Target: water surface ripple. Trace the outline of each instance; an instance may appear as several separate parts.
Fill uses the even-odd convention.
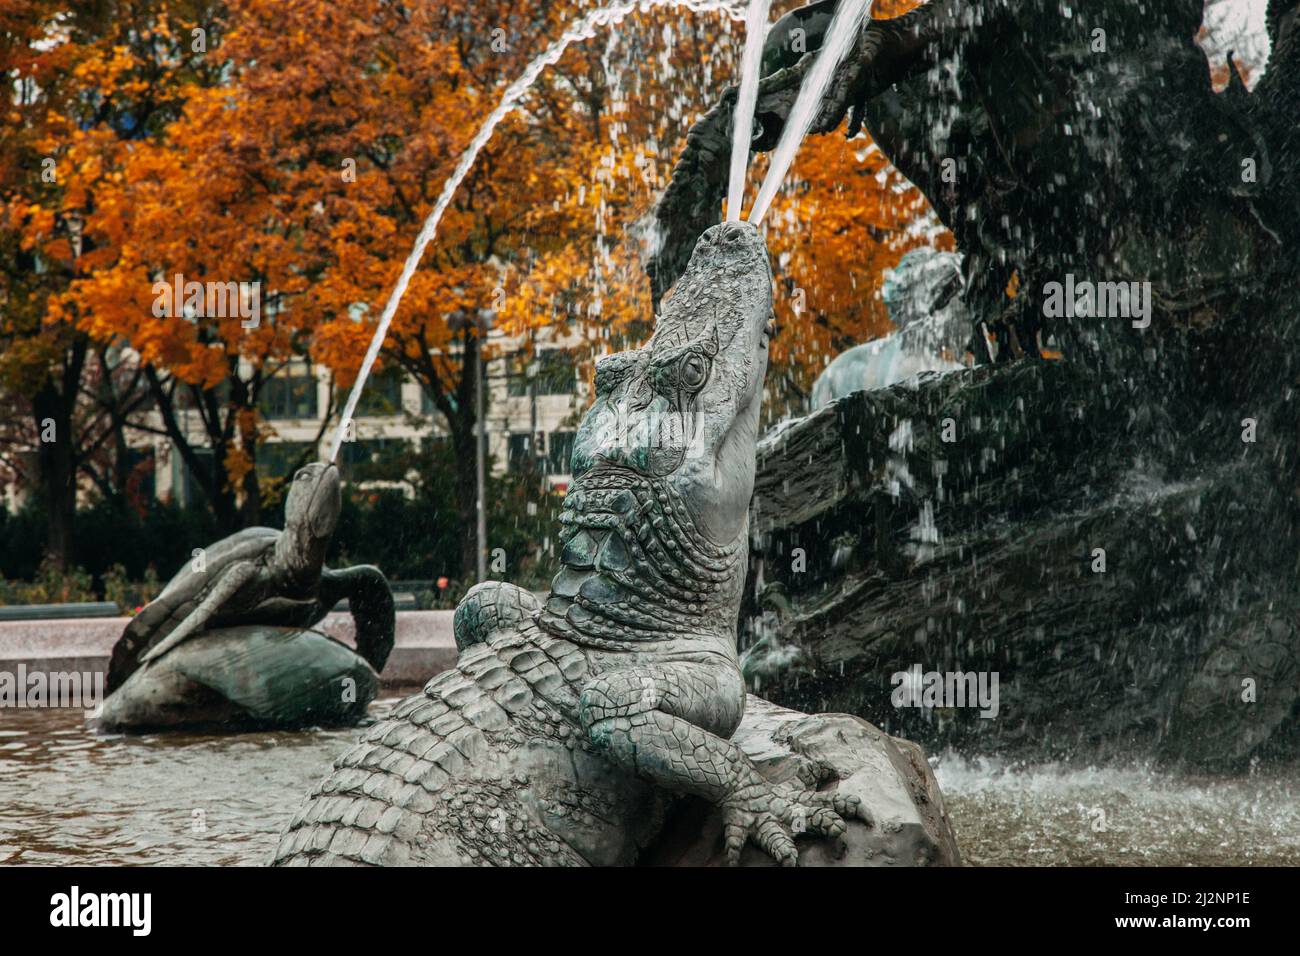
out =
[[[0,864],[121,864],[260,865],[268,862],[282,830],[306,793],[358,733],[355,729],[225,735],[100,736],[87,731],[77,710],[0,710]],[[1225,778],[1176,775],[1145,768],[1083,768],[1060,765],[1014,766],[993,759],[973,761],[944,755],[935,767],[966,862],[979,865],[1126,864],[1151,865],[1300,865],[1300,773],[1291,768]],[[371,713],[379,717],[401,698],[394,696],[372,704]]]

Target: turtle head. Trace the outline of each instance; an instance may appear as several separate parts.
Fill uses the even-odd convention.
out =
[[[771,275],[765,243],[757,229],[748,223],[732,221],[712,226],[700,236],[687,269],[669,295],[650,342],[642,348],[605,357],[596,364],[596,397],[578,432],[572,463],[575,480],[595,468],[620,468],[671,483],[690,509],[693,525],[715,544],[730,544],[743,529],[754,482],[755,452],[772,310]]]
[[[338,469],[332,463],[312,462],[299,469],[293,477],[286,500],[285,511],[285,534],[293,539],[293,544],[304,548],[316,542],[328,542],[335,530],[341,510],[341,484]]]

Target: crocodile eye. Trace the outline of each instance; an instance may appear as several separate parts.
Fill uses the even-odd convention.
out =
[[[708,366],[703,356],[696,352],[691,352],[682,357],[678,372],[678,378],[682,388],[692,391],[697,390],[703,386],[708,373]]]

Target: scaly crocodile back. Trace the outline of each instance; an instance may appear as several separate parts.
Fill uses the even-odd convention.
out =
[[[334,769],[311,793],[282,838],[274,859],[275,865],[570,865],[628,863],[660,817],[659,798],[644,784],[615,770],[595,752],[576,722],[577,686],[589,672],[586,657],[577,646],[542,632],[530,622],[516,630],[496,630],[490,641],[467,647],[455,668],[432,679],[422,692],[403,701],[336,761]]]

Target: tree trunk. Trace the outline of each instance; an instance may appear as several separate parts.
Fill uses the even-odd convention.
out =
[[[461,524],[461,576],[464,581],[476,581],[479,546],[477,532],[479,494],[476,464],[479,438],[476,432],[476,394],[477,376],[483,373],[479,337],[466,328],[463,340],[461,373],[456,389],[455,414],[450,421],[452,442],[455,455],[457,508]]]
[[[46,555],[61,569],[65,569],[72,563],[76,504],[76,461],[71,410],[53,379],[47,379],[33,399],[34,422],[37,433],[40,478],[47,509],[47,528]]]
[[[476,575],[478,550],[477,531],[477,517],[478,497],[476,463],[476,436],[472,420],[466,428],[457,428],[451,436],[455,459],[456,506],[460,524],[460,573],[463,581],[473,581]]]
[[[64,357],[58,381],[53,375],[47,376],[33,401],[33,412],[36,426],[41,479],[48,505],[47,554],[60,568],[67,568],[72,562],[75,544],[74,532],[79,464],[78,436],[74,432],[74,415],[87,353],[87,342],[83,336],[74,338]]]

